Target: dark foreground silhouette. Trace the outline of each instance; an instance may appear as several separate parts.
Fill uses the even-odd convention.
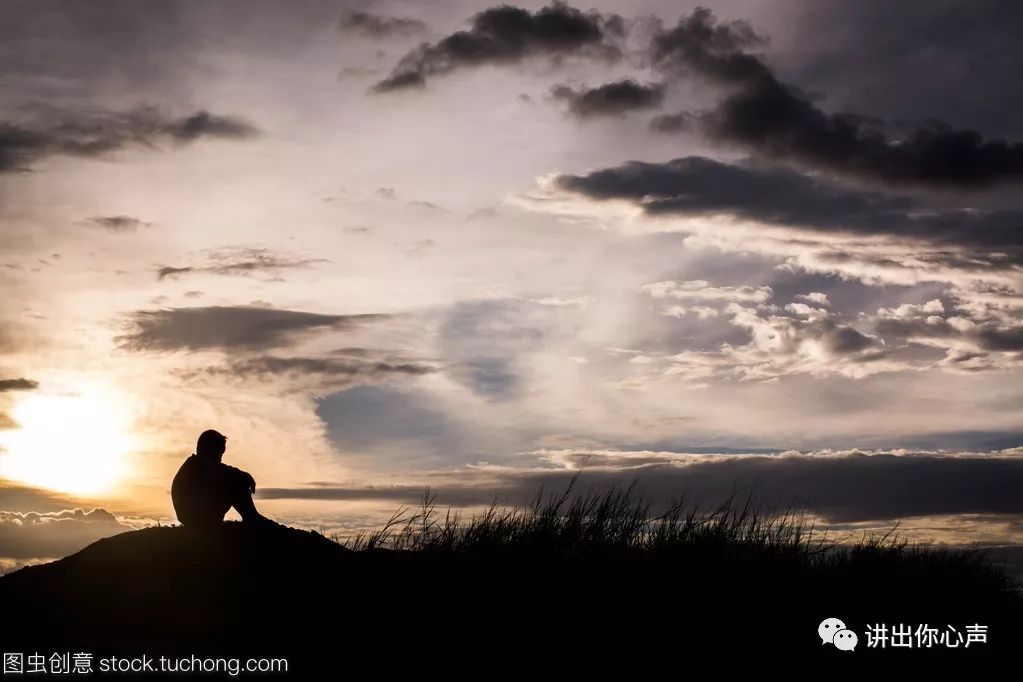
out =
[[[429,515],[414,518],[406,528],[359,539],[354,551],[318,534],[277,526],[225,523],[212,528],[156,527],[107,538],[55,563],[23,569],[0,579],[7,650],[81,650],[99,655],[211,655],[237,657],[288,657],[290,674],[336,675],[357,665],[388,671],[410,668],[436,678],[462,667],[483,676],[515,668],[541,673],[650,669],[691,670],[689,661],[711,657],[723,674],[737,666],[845,666],[872,661],[914,668],[976,663],[1016,653],[1023,630],[1021,600],[1004,574],[967,554],[915,550],[880,541],[848,549],[828,548],[807,539],[798,525],[777,524],[740,511],[703,518],[677,516],[652,527],[631,501],[611,497],[511,513],[493,511],[468,523],[438,523]],[[871,624],[948,627],[984,624],[989,642],[960,648],[868,648],[864,630]],[[856,651],[845,652],[819,642],[818,623],[837,617],[860,636]]]

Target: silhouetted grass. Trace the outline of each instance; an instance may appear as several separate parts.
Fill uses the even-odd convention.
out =
[[[60,645],[121,655],[131,651],[242,653],[288,652],[297,669],[330,671],[306,679],[337,677],[337,647],[387,665],[402,659],[444,673],[437,652],[451,650],[489,663],[517,662],[546,672],[552,660],[605,673],[611,663],[631,669],[643,660],[685,671],[688,658],[716,652],[725,676],[739,655],[761,663],[784,655],[800,661],[834,661],[846,653],[821,645],[816,628],[823,618],[837,617],[864,637],[869,623],[929,624],[942,629],[980,623],[990,628],[991,645],[928,650],[925,656],[897,658],[915,666],[971,657],[1016,656],[1023,622],[1023,601],[1008,575],[985,561],[981,552],[910,545],[893,531],[849,541],[814,525],[813,518],[796,510],[777,512],[758,507],[750,496],[703,509],[680,500],[656,511],[632,485],[584,494],[575,482],[560,494],[538,494],[526,508],[491,507],[472,515],[440,510],[429,492],[418,510],[400,510],[384,528],[337,543],[303,530],[230,523],[199,533],[180,527],[149,528],[108,538],[62,560],[0,578],[0,601],[24,648]],[[886,653],[861,641],[862,651]]]
[[[539,557],[587,560],[599,558],[627,558],[678,566],[690,574],[740,573],[753,567],[763,576],[807,577],[887,584],[916,581],[969,584],[987,594],[1018,595],[1019,587],[1008,573],[990,562],[982,550],[913,544],[898,535],[898,524],[883,534],[865,534],[855,541],[836,538],[818,527],[808,514],[798,510],[772,511],[759,508],[751,495],[742,500],[732,497],[716,507],[702,509],[679,498],[657,514],[633,485],[598,492],[580,493],[575,479],[560,494],[545,494],[542,488],[527,507],[502,507],[495,502],[486,510],[466,516],[454,510],[438,511],[435,497],[427,490],[419,509],[399,509],[382,528],[337,541],[356,551],[388,550],[426,555],[487,557],[494,556],[534,560]]]

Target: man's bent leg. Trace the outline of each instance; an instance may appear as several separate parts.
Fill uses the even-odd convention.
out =
[[[251,523],[266,523],[270,524],[275,523],[258,512],[244,478],[240,477],[232,482],[231,491],[231,504],[239,514],[244,522]]]
[[[233,506],[245,522],[271,522],[268,518],[259,513],[255,506],[252,498],[248,491],[243,491],[236,495],[233,502]]]

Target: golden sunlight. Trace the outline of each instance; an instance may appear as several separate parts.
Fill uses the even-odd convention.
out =
[[[135,437],[131,434],[129,415],[121,400],[109,393],[87,393],[64,395],[27,395],[12,408],[11,415],[19,425],[16,429],[0,432],[0,475],[11,480],[56,491],[86,495],[108,492],[126,474],[128,454],[136,447]]]

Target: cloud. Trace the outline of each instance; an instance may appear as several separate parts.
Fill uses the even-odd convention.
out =
[[[710,508],[736,496],[741,502],[750,492],[759,503],[772,507],[798,507],[819,515],[831,522],[894,520],[905,517],[959,514],[1023,514],[1023,499],[1017,494],[1023,482],[1023,461],[1018,452],[960,453],[892,451],[851,451],[788,452],[778,455],[695,455],[686,453],[550,450],[535,452],[549,467],[525,468],[481,467],[429,474],[417,485],[340,486],[320,485],[315,487],[263,489],[259,495],[267,499],[384,500],[411,505],[420,500],[427,483],[440,505],[485,505],[495,498],[504,503],[520,504],[529,502],[543,484],[548,491],[562,491],[572,477],[579,473],[578,491],[583,492],[636,482],[646,498],[658,507],[683,496],[691,503]]]
[[[882,308],[878,310],[878,314],[890,318],[897,318],[902,319],[916,317],[922,315],[931,315],[945,313],[945,307],[939,299],[934,299],[921,304],[905,303],[895,307],[886,309]]]
[[[258,350],[282,345],[312,331],[321,330],[346,330],[367,322],[387,319],[387,315],[373,314],[349,315],[332,315],[254,306],[211,306],[137,311],[128,316],[129,332],[116,338],[121,347],[132,351],[221,350]]]
[[[810,292],[806,294],[797,295],[796,298],[800,299],[826,307],[830,305],[830,302],[827,295],[821,292]]]
[[[122,524],[114,515],[103,509],[94,509],[87,512],[81,509],[74,509],[55,512],[22,512],[0,511],[0,557],[11,559],[23,559],[45,557],[51,558],[62,557],[75,552],[97,540],[135,529],[131,526]]]
[[[711,10],[699,6],[687,17],[681,17],[676,26],[668,30],[658,27],[651,38],[650,55],[653,66],[662,71],[670,73],[681,73],[690,71],[725,82],[740,82],[748,80],[758,80],[770,73],[765,63],[756,56],[749,54],[744,50],[766,44],[766,38],[756,32],[748,21],[740,20],[719,23]]]
[[[243,375],[249,374],[260,376],[296,373],[301,374],[321,374],[335,376],[381,376],[389,374],[404,374],[416,376],[434,372],[437,368],[427,365],[410,362],[391,362],[380,360],[356,360],[354,356],[347,359],[295,357],[260,356],[232,364],[229,371]]]
[[[662,314],[667,316],[681,318],[686,315],[692,314],[701,320],[705,320],[719,317],[721,314],[719,310],[708,306],[669,306],[663,309]]]
[[[851,114],[829,114],[820,109],[806,94],[780,81],[763,59],[747,51],[762,41],[745,22],[718,23],[711,11],[700,7],[673,28],[659,31],[652,40],[651,58],[656,69],[669,74],[692,74],[731,90],[717,107],[698,116],[701,129],[715,139],[743,147],[765,157],[800,163],[811,168],[894,185],[914,185],[968,189],[985,187],[1001,181],[1018,181],[1023,175],[1023,143],[984,139],[980,132],[956,128],[936,120],[892,138],[884,121]]]
[[[569,56],[584,56],[606,60],[619,58],[621,52],[612,42],[622,31],[622,19],[616,15],[602,15],[595,11],[585,13],[559,1],[534,12],[506,5],[486,9],[473,17],[471,29],[454,32],[435,43],[425,44],[404,56],[393,70],[390,76],[376,85],[373,90],[377,93],[424,86],[430,77],[447,74],[459,69],[487,64],[514,64],[533,57],[559,58]]]
[[[784,305],[784,310],[798,316],[813,319],[822,319],[828,317],[828,311],[824,309],[811,306],[804,303],[796,302]]]
[[[0,379],[0,393],[11,391],[18,391],[33,390],[38,387],[38,382],[23,378],[17,378],[15,379]]]
[[[385,457],[389,461],[397,457],[404,467],[430,462],[441,465],[450,463],[452,456],[466,451],[470,437],[457,417],[442,409],[432,394],[403,386],[379,384],[354,386],[316,400],[316,413],[324,423],[327,436],[337,451],[348,455],[369,454],[374,456],[379,467]]]
[[[880,308],[872,318],[876,332],[889,337],[946,350],[946,356],[941,365],[949,370],[970,372],[994,369],[1023,367],[1023,325],[1018,318],[1006,320],[996,316],[985,316],[980,310],[974,310],[972,315],[961,309],[947,312],[940,300],[935,299],[924,304],[904,304],[894,308]]]
[[[621,117],[631,111],[657,108],[662,104],[666,88],[660,83],[641,84],[631,79],[624,79],[592,88],[574,89],[565,85],[558,85],[551,89],[552,98],[567,102],[569,113],[582,120],[599,117]]]
[[[242,139],[254,136],[258,132],[256,128],[246,121],[238,117],[214,115],[206,111],[200,111],[190,116],[165,123],[162,127],[162,131],[180,141],[190,141],[203,137],[213,137]]]
[[[519,396],[524,387],[523,368],[527,357],[541,347],[553,330],[557,329],[555,322],[564,317],[557,307],[518,300],[499,300],[463,301],[453,305],[438,329],[439,354],[446,360],[445,375],[477,395],[490,401],[509,401]]]
[[[190,266],[179,267],[171,266],[162,266],[157,269],[157,279],[161,280],[175,277],[179,275],[186,274],[194,271],[194,268]]]
[[[679,283],[669,281],[643,286],[643,290],[657,300],[699,301],[705,305],[682,306],[670,304],[661,309],[663,315],[679,318],[692,313],[703,323],[720,320],[744,331],[748,339],[747,343],[719,342],[716,347],[694,347],[691,340],[698,323],[687,322],[688,347],[678,352],[641,352],[629,360],[637,369],[628,384],[681,380],[698,387],[705,387],[712,382],[766,382],[793,375],[864,377],[882,372],[907,369],[906,361],[897,361],[881,336],[864,332],[848,321],[832,315],[827,310],[800,303],[788,303],[783,309],[767,303],[772,293],[770,287],[712,287],[703,281]]]
[[[800,3],[799,18],[783,45],[776,45],[792,79],[813,91],[827,91],[830,98],[853,103],[870,103],[871,108],[905,120],[928,118],[939,110],[949,120],[960,121],[982,130],[992,130],[1002,137],[1023,136],[1023,127],[1016,113],[1023,107],[1023,95],[1016,86],[1016,74],[1023,70],[1023,50],[1019,50],[1018,35],[1023,22],[1023,6],[998,0],[977,0],[968,3],[946,2],[868,4],[831,0]]]
[[[115,215],[113,216],[95,216],[91,217],[86,220],[86,225],[107,230],[113,232],[124,233],[137,231],[141,227],[147,227],[152,224],[134,217],[123,215]]]
[[[192,380],[206,378],[232,381],[287,382],[288,388],[314,391],[319,393],[344,390],[356,385],[381,381],[394,377],[417,377],[436,372],[438,368],[433,365],[401,358],[390,357],[382,352],[359,348],[346,348],[325,356],[307,357],[264,355],[232,360],[225,365],[184,372],[185,378]]]
[[[199,264],[179,267],[173,266],[162,266],[157,269],[157,278],[161,280],[188,274],[207,273],[221,275],[250,276],[256,274],[269,274],[272,279],[279,280],[281,271],[288,269],[300,269],[326,260],[318,258],[307,258],[281,253],[276,253],[264,248],[240,247],[221,248],[203,252],[207,258]]]
[[[754,287],[750,286],[730,287],[714,287],[704,280],[690,280],[685,282],[665,281],[645,285],[641,288],[652,297],[658,299],[748,302],[753,303],[764,303],[768,301],[773,293],[770,286]]]
[[[39,386],[37,381],[24,378],[12,378],[10,379],[0,379],[0,395],[9,392],[34,390]],[[0,430],[13,429],[18,427],[18,423],[4,410],[0,409]]]
[[[56,155],[89,158],[99,158],[130,147],[156,148],[162,143],[186,144],[204,137],[238,139],[253,137],[258,134],[257,128],[239,117],[215,115],[202,111],[177,119],[154,107],[142,107],[126,112],[92,109],[75,111],[37,106],[29,109],[30,116],[24,122],[0,122],[0,172],[28,171],[34,162]]]
[[[423,33],[427,30],[427,26],[424,22],[410,18],[381,16],[362,11],[349,11],[339,20],[339,29],[343,32],[353,34],[359,34],[374,38],[381,38],[393,36],[405,37]]]
[[[581,175],[559,175],[553,182],[559,189],[597,200],[623,200],[632,202],[651,215],[706,216],[725,215],[758,223],[788,226],[819,233],[839,233],[851,236],[886,236],[929,243],[936,246],[968,246],[979,250],[970,256],[1004,268],[1006,258],[1023,264],[1023,245],[1018,238],[1018,226],[1023,223],[1023,212],[1015,209],[985,210],[972,208],[954,209],[934,209],[911,197],[842,187],[820,178],[781,168],[724,163],[696,155],[659,163],[633,161]],[[947,261],[954,262],[955,253]]]
[[[81,505],[82,503],[66,495],[45,489],[33,487],[0,478],[0,509],[19,512],[55,512]]]
[[[731,355],[735,362],[734,370],[744,380],[773,378],[782,374],[808,373],[817,375],[836,374],[859,376],[897,367],[888,367],[881,363],[876,366],[869,366],[885,358],[885,345],[881,338],[865,334],[852,326],[819,316],[806,319],[775,314],[762,315],[755,310],[731,303],[727,309],[732,316],[732,323],[749,331],[752,339],[749,345],[735,348],[726,347],[721,352]]]
[[[685,112],[659,115],[651,119],[649,126],[652,131],[663,134],[674,134],[688,132],[694,129],[694,116]]]

